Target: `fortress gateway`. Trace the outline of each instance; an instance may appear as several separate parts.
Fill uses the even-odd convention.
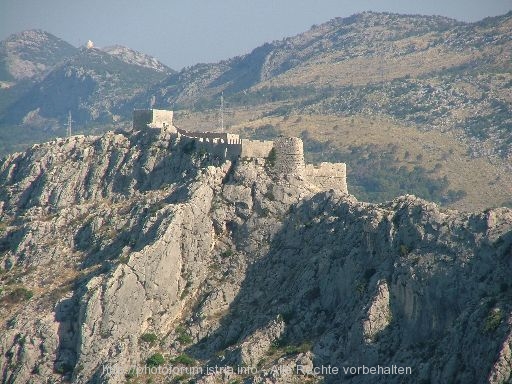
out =
[[[330,163],[324,162],[318,165],[304,163],[303,141],[299,138],[291,137],[280,137],[273,141],[266,141],[242,139],[236,134],[220,132],[191,132],[180,129],[173,125],[173,111],[152,109],[146,110],[133,110],[133,126],[135,130],[150,129],[159,129],[176,136],[181,140],[192,140],[197,150],[206,152],[222,160],[228,159],[234,162],[244,158],[268,158],[272,150],[275,152],[274,170],[276,174],[296,176],[307,180],[322,189],[336,189],[348,193],[346,178],[346,163]]]

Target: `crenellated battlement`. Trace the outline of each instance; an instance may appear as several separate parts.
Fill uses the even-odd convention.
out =
[[[176,128],[177,133],[183,136],[191,138],[196,138],[202,141],[206,142],[210,142],[217,141],[221,143],[234,144],[242,144],[241,140],[237,134],[226,133],[218,132],[198,132],[188,131],[178,128]]]
[[[180,140],[191,142],[196,150],[203,151],[221,160],[228,159],[235,162],[241,158],[269,158],[273,150],[275,155],[273,171],[278,176],[296,177],[300,179],[307,180],[322,189],[337,189],[347,193],[346,172],[346,165],[342,163],[322,163],[317,165],[305,164],[304,159],[303,143],[300,138],[292,137],[278,137],[275,141],[240,139],[239,135],[230,133],[218,132],[199,132],[187,131],[173,126],[173,111],[150,109],[152,110],[135,110],[133,114],[133,129],[157,128],[175,135]]]

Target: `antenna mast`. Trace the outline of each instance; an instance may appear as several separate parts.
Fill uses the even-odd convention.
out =
[[[224,102],[223,91],[221,94],[221,104],[220,108],[221,120],[221,132],[224,132]]]
[[[68,111],[68,119],[67,132],[67,136],[70,137],[71,137],[72,133],[72,118],[71,111]]]

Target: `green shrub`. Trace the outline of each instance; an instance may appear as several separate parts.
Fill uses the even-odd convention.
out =
[[[359,295],[363,295],[365,292],[367,287],[367,283],[366,281],[362,281],[358,280],[357,282],[356,280],[356,291]]]
[[[233,255],[233,251],[231,249],[227,249],[227,250],[222,252],[220,255],[222,258],[228,258],[232,256]]]
[[[270,201],[274,201],[276,200],[275,196],[272,191],[268,191],[263,195]]]
[[[299,345],[295,345],[287,346],[284,348],[284,353],[287,355],[294,355],[307,352],[311,350],[312,344],[309,342],[303,342],[303,343]]]
[[[266,207],[265,207],[261,209],[261,217],[268,217],[270,213],[270,210]]]
[[[146,365],[149,367],[156,367],[161,365],[165,363],[165,359],[162,354],[158,353],[156,353],[147,358],[146,361]]]
[[[486,317],[483,328],[484,333],[493,333],[498,328],[501,323],[503,319],[503,315],[502,311],[498,308],[499,309],[492,309],[488,316]]]
[[[13,318],[9,319],[6,324],[7,325],[7,329],[11,329],[15,327],[17,324],[17,320],[14,316]]]
[[[276,353],[280,355],[286,356],[295,355],[306,352],[310,351],[312,347],[312,343],[308,341],[304,341],[304,342],[298,345],[288,344],[286,340],[282,339],[278,339],[273,341],[267,355],[272,355]]]
[[[269,153],[267,158],[266,159],[266,163],[269,167],[273,168],[275,165],[276,159],[277,157],[276,152],[274,148],[272,148]]]
[[[17,303],[30,300],[33,296],[33,292],[23,287],[19,287],[11,291],[7,296],[7,300],[12,303]]]
[[[124,264],[128,264],[130,258],[128,257],[130,256],[120,256],[118,260],[120,262],[118,263]]]
[[[402,256],[406,256],[408,255],[410,251],[408,247],[406,246],[408,245],[402,244],[400,246],[400,255]]]
[[[191,280],[187,280],[187,282],[182,293],[181,292],[180,299],[184,300],[183,299],[190,293],[190,289],[192,286],[192,282]]]
[[[69,373],[73,372],[73,367],[72,365],[67,363],[63,363],[63,364],[55,368],[55,373],[62,375],[65,375]]]
[[[158,339],[157,335],[153,333],[145,333],[140,336],[140,340],[143,342],[147,343],[154,344]]]
[[[192,343],[193,339],[192,338],[187,332],[184,327],[180,326],[178,326],[176,330],[177,336],[177,340],[182,344],[188,344]]]
[[[186,354],[180,354],[171,360],[171,363],[176,364],[180,364],[188,366],[192,366],[195,364],[195,360],[191,357]]]
[[[186,374],[182,374],[175,377],[173,379],[171,382],[171,383],[175,384],[182,383],[187,383],[191,384],[195,382],[192,380],[188,380],[190,379],[190,375]]]

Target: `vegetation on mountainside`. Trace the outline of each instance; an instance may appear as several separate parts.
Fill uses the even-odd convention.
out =
[[[165,363],[165,359],[161,353],[155,353],[146,359],[146,365],[149,367],[157,367],[164,364]]]
[[[152,345],[156,343],[158,339],[158,337],[156,334],[148,332],[149,333],[145,333],[140,336],[140,341],[147,343]]]
[[[306,160],[310,162],[325,161],[346,161],[348,168],[349,191],[361,199],[368,199],[378,201],[386,200],[397,196],[384,196],[376,191],[366,192],[364,182],[360,183],[355,179],[355,175],[361,175],[361,180],[366,172],[359,171],[360,166],[368,168],[368,162],[380,159],[383,183],[375,182],[381,185],[395,183],[400,168],[415,178],[416,185],[424,185],[419,188],[414,188],[404,193],[415,193],[423,197],[432,196],[432,193],[420,191],[438,187],[448,181],[447,188],[436,194],[434,200],[454,208],[466,210],[483,209],[490,207],[510,205],[510,194],[506,188],[512,181],[512,175],[502,172],[495,162],[491,162],[485,157],[471,156],[473,149],[452,133],[445,133],[434,130],[429,131],[397,123],[382,116],[367,116],[363,114],[348,116],[290,114],[283,116],[264,116],[264,108],[253,110],[234,109],[227,119],[228,123],[234,123],[229,129],[246,137],[257,139],[271,139],[279,135],[298,136],[304,139]],[[184,129],[190,126],[210,126],[216,124],[218,118],[216,110],[209,113],[178,113],[176,117]],[[356,150],[367,146],[372,149],[373,157],[368,159],[364,149]],[[310,139],[317,142],[314,147],[307,143]],[[393,192],[404,191],[405,185],[401,188],[395,188]],[[392,163],[386,164],[385,156]],[[437,180],[434,184],[431,188],[431,180]],[[319,153],[314,155],[310,150]],[[373,175],[368,177],[374,179]]]
[[[323,161],[336,162],[346,162],[348,169],[348,175],[347,180],[350,187],[350,192],[363,201],[376,202],[390,200],[397,196],[407,194],[414,194],[422,198],[444,204],[450,204],[466,196],[466,192],[460,189],[456,190],[451,189],[448,178],[436,176],[436,170],[428,170],[422,166],[422,156],[417,154],[412,167],[407,167],[403,165],[397,166],[397,156],[400,156],[397,145],[378,146],[374,144],[351,146],[346,150],[342,150],[331,141],[323,142],[316,140],[309,131],[303,131],[301,137],[304,143],[304,148],[308,162],[318,163]],[[270,139],[280,134],[273,125],[266,125],[255,131],[254,136],[258,139]],[[410,154],[405,155],[410,158]]]
[[[132,108],[153,105],[158,108],[173,108],[176,112],[176,124],[185,129],[213,131],[218,124],[220,94],[224,94],[226,128],[253,138],[256,131],[244,132],[245,127],[257,128],[272,124],[276,129],[265,138],[271,139],[280,134],[299,136],[306,130],[310,134],[305,143],[308,160],[346,161],[349,169],[348,178],[350,190],[363,200],[379,201],[409,192],[458,208],[470,210],[509,204],[509,190],[512,180],[508,167],[512,156],[512,97],[512,74],[506,54],[510,49],[509,28],[512,21],[512,13],[474,23],[464,23],[441,17],[368,12],[346,18],[337,18],[296,36],[265,44],[248,54],[218,63],[199,64],[175,73],[155,84],[163,75],[121,61],[97,50],[85,51],[57,69],[32,90],[0,89],[0,111],[8,109],[5,95],[10,94],[23,108],[18,120],[34,112],[26,125],[6,124],[0,128],[0,155],[22,149],[24,145],[64,135],[68,109],[73,111],[73,119],[89,122],[82,133],[100,132],[113,127],[103,122],[121,119],[129,126]],[[55,95],[66,87],[79,90],[64,100]],[[90,90],[83,96],[84,87],[74,87],[83,77],[90,80]],[[37,91],[40,87],[50,90],[49,98]]]

